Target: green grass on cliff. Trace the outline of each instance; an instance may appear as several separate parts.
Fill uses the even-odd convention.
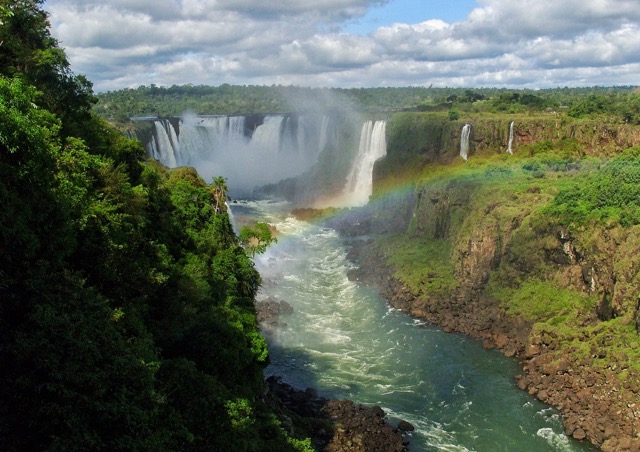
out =
[[[586,315],[594,309],[596,304],[594,300],[586,295],[564,288],[553,282],[533,278],[525,281],[516,288],[505,287],[500,285],[490,284],[488,293],[498,299],[510,315],[521,316],[528,320],[536,322],[545,322],[551,325],[558,325]]]
[[[614,371],[622,382],[634,382],[638,384],[640,373],[640,337],[636,331],[635,326],[628,318],[618,318],[605,322],[591,322],[585,312],[583,316],[573,316],[570,322],[566,321],[562,323],[558,322],[554,318],[546,322],[539,322],[534,325],[531,335],[544,343],[555,342],[557,359],[565,359],[568,353],[573,361],[586,366]]]
[[[631,148],[607,162],[602,163],[592,170],[586,172],[569,185],[564,188],[553,201],[545,212],[547,216],[553,217],[564,224],[585,227],[594,222],[602,224],[611,223],[626,226],[640,224],[640,148]]]
[[[395,270],[394,276],[404,283],[415,295],[421,294],[428,295],[444,294],[453,292],[458,284],[454,276],[450,258],[451,252],[451,243],[445,240],[429,241],[404,235],[396,235],[394,236],[386,236],[378,241],[378,245],[389,258],[388,263],[394,266]]]

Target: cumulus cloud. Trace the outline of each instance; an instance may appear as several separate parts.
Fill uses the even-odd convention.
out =
[[[340,27],[359,18],[372,8],[395,0],[282,0],[275,2],[260,0],[48,0],[45,6],[50,14],[53,34],[66,49],[74,71],[85,74],[93,81],[97,90],[110,90],[153,83],[160,85],[185,84],[295,84],[307,86],[403,86],[408,85],[533,87],[628,84],[636,84],[640,57],[640,11],[636,0],[477,0],[478,6],[459,22],[448,23],[436,17],[416,17],[415,23],[390,23],[364,36],[341,33]]]

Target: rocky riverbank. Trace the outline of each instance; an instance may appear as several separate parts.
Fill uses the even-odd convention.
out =
[[[408,450],[402,433],[413,430],[413,426],[403,420],[395,428],[385,421],[386,413],[378,406],[368,407],[349,400],[337,400],[320,398],[314,388],[298,389],[282,381],[280,377],[272,376],[267,379],[267,391],[264,398],[274,412],[278,413],[284,427],[292,434],[296,432],[309,436],[317,450],[329,452],[347,451],[358,452],[399,452]],[[267,338],[281,328],[287,328],[286,317],[294,312],[289,302],[271,297],[261,297],[256,302],[257,317],[263,333]]]
[[[267,379],[268,395],[272,407],[284,421],[284,427],[292,431],[296,428],[302,427],[311,438],[315,449],[328,452],[348,451],[359,452],[401,452],[407,450],[407,444],[403,439],[402,429],[409,430],[413,428],[409,423],[401,423],[397,429],[385,422],[385,412],[378,406],[368,407],[349,400],[337,400],[320,398],[314,389],[310,388],[303,390],[297,389],[284,382],[278,377],[272,376]]]
[[[425,296],[414,293],[393,276],[393,268],[387,265],[387,256],[370,240],[353,241],[349,258],[358,264],[358,268],[351,273],[350,277],[373,287],[394,307],[439,326],[446,331],[461,333],[482,341],[486,347],[499,349],[509,356],[515,356],[522,360],[523,375],[517,378],[518,387],[559,409],[563,416],[566,433],[579,440],[588,441],[605,451],[640,450],[640,389],[633,379],[623,380],[619,378],[621,369],[599,369],[592,366],[589,361],[572,355],[572,350],[564,350],[564,359],[556,359],[561,342],[550,334],[532,334],[531,324],[518,317],[509,315],[498,302],[478,291],[462,287],[447,296]],[[606,347],[592,352],[596,354],[607,353]]]

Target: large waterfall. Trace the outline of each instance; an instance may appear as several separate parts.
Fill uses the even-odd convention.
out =
[[[343,198],[341,204],[346,207],[361,206],[366,205],[372,192],[373,182],[373,168],[376,161],[386,155],[386,121],[380,120],[378,121],[366,121],[362,128],[359,146],[359,151],[353,163],[345,186]]]
[[[513,154],[513,150],[514,132],[514,121],[511,121],[509,128],[508,144],[507,151],[509,154]]]
[[[251,192],[256,186],[277,182],[283,179],[300,175],[313,166],[322,150],[329,146],[338,146],[337,122],[324,115],[283,115],[221,116],[184,116],[178,120],[158,119],[154,121],[151,141],[146,145],[150,155],[168,167],[187,165],[194,166],[205,180],[221,175],[227,178],[229,187],[235,194]]]
[[[471,125],[466,123],[462,130],[461,134],[460,151],[460,155],[465,161],[468,159],[469,147],[469,141],[471,129]]]
[[[176,152],[179,146],[177,135],[174,128],[168,120],[159,120],[154,122],[154,133],[148,150],[154,158],[169,167],[174,167],[178,165]]]

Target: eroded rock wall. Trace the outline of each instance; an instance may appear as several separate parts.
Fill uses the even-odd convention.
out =
[[[511,192],[492,188],[491,177],[500,177],[488,173],[486,178],[461,177],[415,185],[410,222],[394,223],[394,216],[371,216],[376,232],[406,228],[405,234],[413,240],[447,243],[450,251],[449,262],[458,286],[449,293],[431,293],[411,287],[388,265],[389,253],[373,241],[359,243],[352,254],[362,265],[352,276],[376,286],[393,306],[439,325],[446,330],[464,333],[522,359],[524,373],[518,380],[518,386],[561,410],[568,434],[607,450],[640,450],[640,382],[632,358],[620,350],[618,332],[640,328],[640,226],[624,227],[614,224],[569,228],[539,214],[540,210],[558,193],[553,184],[536,183],[535,177]],[[640,145],[640,127],[622,124],[604,124],[593,121],[571,121],[554,118],[516,121],[514,131],[514,152],[536,153],[536,144],[547,142],[566,148],[575,157],[586,155],[610,156],[630,147]],[[459,132],[465,122],[437,122],[429,126],[429,135],[422,130],[412,142],[407,136],[425,125],[413,117],[410,122],[404,124],[402,147],[390,140],[388,157],[376,165],[376,179],[381,184],[396,171],[417,173],[416,166],[427,172],[430,165],[455,161],[459,150]],[[509,305],[494,295],[502,289],[518,289],[527,281],[537,281],[569,292],[586,302],[569,332],[558,331],[543,318],[536,319],[511,311]],[[472,119],[471,157],[485,153],[504,153],[508,144],[509,122],[490,119]],[[532,302],[545,304],[538,294],[531,292]],[[560,180],[564,176],[559,173],[551,176]],[[391,137],[395,136],[391,122]]]

